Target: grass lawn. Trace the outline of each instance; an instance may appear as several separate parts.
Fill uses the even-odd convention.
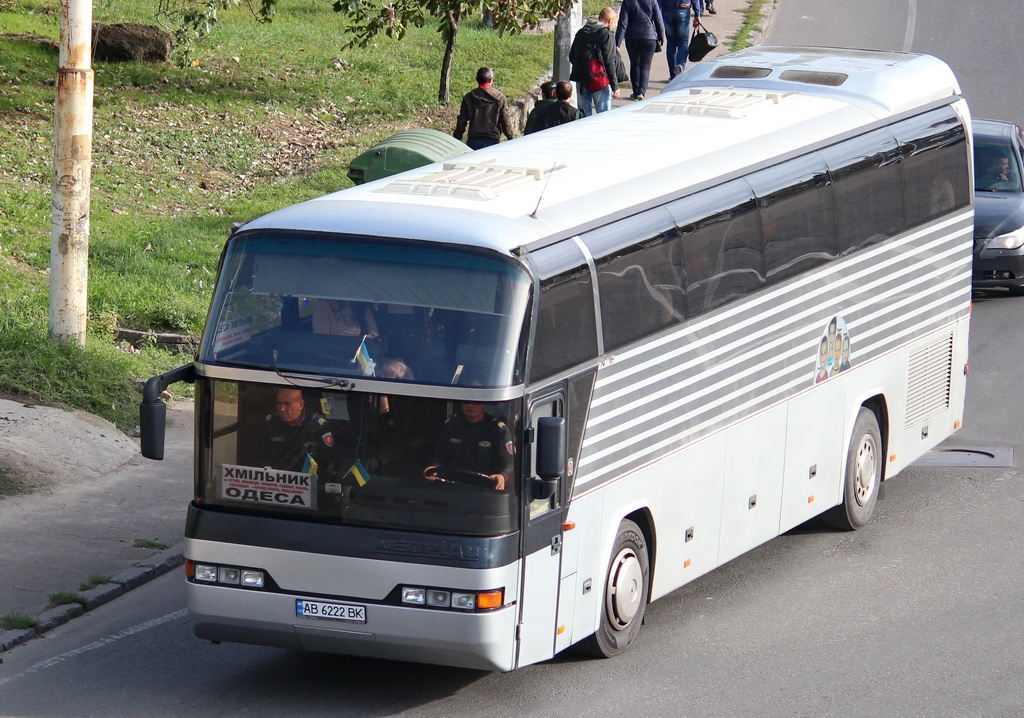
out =
[[[328,0],[281,0],[273,23],[259,24],[245,6],[222,13],[213,33],[182,64],[96,63],[89,271],[89,335],[86,348],[54,345],[47,336],[54,91],[58,53],[23,36],[59,36],[57,0],[0,0],[0,392],[36,400],[71,404],[108,418],[127,431],[137,423],[135,381],[188,361],[153,348],[136,350],[116,341],[116,327],[197,335],[202,330],[221,248],[233,222],[243,222],[283,206],[346,187],[348,163],[368,147],[402,129],[424,126],[450,132],[455,111],[436,105],[443,43],[434,27],[412,29],[402,41],[381,38],[368,48],[345,50],[345,27]],[[464,22],[459,35],[452,76],[452,102],[474,87],[475,68],[486,64],[495,68],[498,88],[514,99],[529,89],[550,68],[551,35],[498,36],[475,22]],[[94,5],[94,22],[153,22],[153,3],[142,0],[112,0]]]

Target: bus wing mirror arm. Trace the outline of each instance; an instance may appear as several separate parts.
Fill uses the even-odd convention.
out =
[[[543,417],[538,419],[536,451],[536,470],[537,476],[533,483],[534,499],[548,499],[554,494],[561,479],[565,474],[567,462],[567,435],[566,420],[562,417]]]
[[[166,405],[159,396],[168,386],[179,381],[193,383],[196,377],[194,364],[190,363],[166,373],[152,377],[146,381],[143,391],[143,398],[139,406],[141,453],[146,458],[162,461],[164,453],[166,413]]]

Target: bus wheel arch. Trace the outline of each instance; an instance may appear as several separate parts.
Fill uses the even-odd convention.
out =
[[[882,425],[885,421],[884,402],[879,396],[861,405],[852,432],[843,472],[843,496],[840,503],[823,514],[822,518],[826,525],[837,530],[856,530],[867,524],[874,511],[884,473],[886,446]]]
[[[579,643],[579,649],[582,653],[595,657],[611,657],[622,653],[633,643],[642,625],[650,593],[651,566],[648,540],[640,526],[629,518],[624,518],[619,525],[605,576],[602,582],[602,591],[599,623],[596,632]]]

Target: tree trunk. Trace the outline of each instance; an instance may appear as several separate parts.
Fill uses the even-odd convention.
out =
[[[439,103],[446,106],[450,104],[451,70],[456,43],[459,21],[459,15],[452,13],[448,13],[448,30],[446,34],[446,45],[442,65],[438,97]]]

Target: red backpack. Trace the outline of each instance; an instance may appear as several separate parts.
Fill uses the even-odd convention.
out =
[[[601,60],[596,57],[592,57],[589,61],[590,78],[587,84],[588,91],[597,92],[610,85],[610,81],[606,69]],[[597,55],[597,49],[592,46],[589,49],[591,55]]]

